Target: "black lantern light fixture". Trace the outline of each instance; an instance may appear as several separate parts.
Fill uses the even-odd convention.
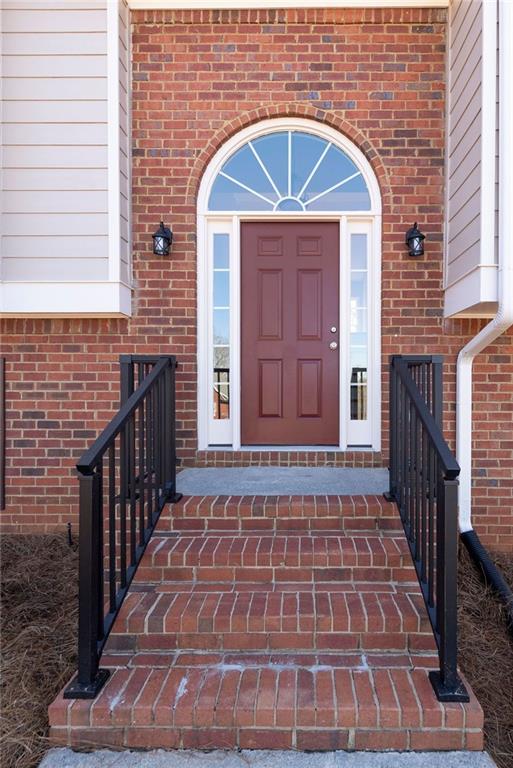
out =
[[[421,233],[417,226],[417,222],[415,222],[413,226],[406,232],[405,242],[409,249],[409,256],[414,257],[421,257],[424,253],[424,247],[423,242],[425,238],[425,235]]]
[[[169,253],[173,238],[173,234],[170,228],[165,227],[163,222],[161,220],[159,228],[153,235],[153,253],[158,256],[167,256]]]

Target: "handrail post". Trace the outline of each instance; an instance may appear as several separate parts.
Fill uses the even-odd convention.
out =
[[[121,355],[119,359],[120,363],[120,406],[122,406],[128,399],[134,390],[134,365],[132,359],[132,355]]]
[[[432,413],[436,423],[443,433],[443,360],[442,356],[433,356],[431,361],[432,369]]]
[[[437,573],[436,584],[436,601],[437,627],[439,634],[439,671],[430,671],[429,677],[439,701],[468,701],[469,697],[465,687],[458,674],[457,665],[457,553],[458,546],[457,523],[458,480],[449,480],[440,476],[437,491],[437,506],[436,519],[437,535],[436,564]]]
[[[397,444],[397,385],[395,369],[395,356],[391,356],[389,364],[389,490],[383,494],[386,501],[395,501],[397,490],[397,465],[398,457],[396,452]]]
[[[177,502],[182,498],[182,494],[176,492],[176,426],[175,422],[176,414],[176,397],[175,386],[176,358],[172,356],[169,360],[169,365],[165,371],[165,422],[167,428],[165,432],[165,450],[164,454],[165,464],[165,474],[167,490],[167,500],[173,503]]]
[[[89,474],[79,474],[79,591],[78,666],[78,674],[64,691],[64,698],[94,698],[109,675],[109,670],[99,668],[98,640],[99,630],[99,616],[103,615],[102,592],[103,569],[97,566],[102,562],[101,537],[102,516],[101,511],[101,481],[99,473],[95,471]]]

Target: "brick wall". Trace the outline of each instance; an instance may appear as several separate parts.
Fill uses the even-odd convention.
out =
[[[367,156],[376,171],[383,197],[383,361],[392,353],[443,353],[446,357],[446,431],[452,442],[454,434],[455,355],[479,326],[478,321],[443,321],[442,270],[445,10],[441,9],[384,9],[380,10],[202,11],[137,11],[133,13],[133,191],[135,295],[131,320],[5,320],[2,346],[8,359],[8,491],[4,525],[28,530],[61,527],[76,516],[76,483],[73,462],[111,415],[118,401],[117,357],[124,352],[172,352],[179,357],[178,389],[179,455],[184,463],[196,462],[196,312],[195,197],[203,169],[216,150],[237,130],[262,118],[291,115],[327,122],[349,136]],[[512,408],[513,338],[510,333],[480,357],[476,365],[476,403],[475,500],[478,529],[492,545],[513,548],[513,412]],[[175,236],[171,261],[154,258],[151,253],[151,236],[162,214],[172,224]],[[403,234],[416,218],[427,235],[426,256],[419,261],[407,259]],[[383,365],[383,421],[386,428],[387,382]],[[365,460],[357,453],[355,464]]]

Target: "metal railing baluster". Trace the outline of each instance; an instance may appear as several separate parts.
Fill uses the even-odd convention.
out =
[[[78,674],[64,692],[64,698],[94,698],[107,679],[109,672],[99,667],[102,650],[163,507],[166,503],[179,501],[182,495],[176,492],[175,370],[176,358],[169,356],[121,356],[121,403],[119,411],[77,465],[80,492],[79,535],[79,634]],[[108,609],[104,603],[104,581],[108,576]],[[104,523],[108,526],[104,543]],[[134,392],[134,380],[139,383]]]
[[[459,467],[443,437],[442,360],[441,356],[393,356],[390,363],[390,395],[393,400],[390,406],[390,487],[385,497],[397,504],[438,648],[440,670],[430,672],[430,679],[439,701],[469,701],[468,693],[458,675],[457,664],[457,493]]]

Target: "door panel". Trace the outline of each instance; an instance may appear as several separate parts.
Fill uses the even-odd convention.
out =
[[[339,350],[330,348],[330,344],[339,341],[339,226],[336,222],[253,222],[241,224],[241,443],[248,445],[339,445]],[[331,327],[337,327],[337,333],[331,333]]]

